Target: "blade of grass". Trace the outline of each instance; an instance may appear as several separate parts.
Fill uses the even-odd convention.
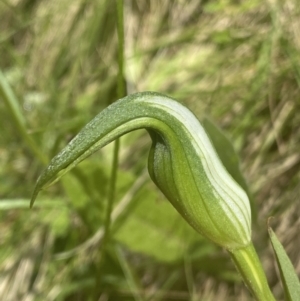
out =
[[[140,291],[141,291],[139,286],[140,286],[137,281],[133,274],[133,270],[128,263],[121,248],[118,246],[115,247],[117,257],[126,279],[133,296],[134,300],[138,301],[142,301],[146,299],[141,296]]]
[[[285,294],[285,300],[290,301],[295,301],[299,300],[300,292],[300,283],[298,278],[295,272],[292,264],[283,247],[277,238],[271,227],[268,227],[269,236],[275,256],[281,279]]]
[[[167,300],[170,290],[178,279],[180,279],[181,274],[178,270],[171,273],[162,286],[159,290],[156,290],[152,297],[149,299],[147,300],[152,301],[156,301]]]
[[[45,165],[47,164],[48,160],[45,154],[41,151],[39,147],[29,134],[27,132],[26,126],[26,122],[21,110],[19,103],[13,91],[4,75],[0,69],[0,96],[3,100],[8,110],[12,117],[12,121],[17,129],[20,135],[26,143],[27,145],[40,161]]]
[[[194,280],[192,268],[191,262],[188,252],[184,258],[184,267],[186,280],[189,293],[191,301],[196,300],[195,288],[194,284]]]
[[[28,209],[28,202],[31,200],[27,199],[0,199],[0,211],[3,210],[22,209]],[[44,200],[40,200],[42,201],[38,204],[38,208],[46,208],[44,207],[52,208],[58,206],[64,206],[65,203],[60,199],[58,198],[51,198],[53,199]]]

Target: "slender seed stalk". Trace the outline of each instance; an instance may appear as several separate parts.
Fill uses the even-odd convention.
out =
[[[257,301],[276,301],[270,289],[262,266],[255,249],[252,243],[246,246],[246,247],[234,250],[228,250],[228,251],[244,281],[246,285]]]
[[[112,212],[115,195],[117,176],[119,151],[120,145],[119,139],[118,139],[114,142],[113,157],[111,173],[111,177],[109,183],[108,198],[108,202],[106,210],[106,215],[105,220],[104,229],[103,248],[106,243],[109,236],[111,220],[111,214]]]
[[[122,98],[126,95],[126,91],[124,77],[124,22],[123,18],[124,14],[124,9],[123,0],[117,0],[117,23],[118,43],[118,87],[117,85],[118,98]]]
[[[108,190],[107,206],[104,224],[104,231],[103,238],[101,246],[101,257],[99,267],[99,271],[102,275],[102,270],[105,259],[105,251],[110,235],[111,218],[115,196],[116,187],[119,156],[120,143],[120,139],[118,138],[114,141],[113,152],[113,156],[111,174]],[[117,86],[117,90],[118,98],[121,98],[126,95],[125,87],[124,82],[124,45],[123,12],[123,0],[116,0],[117,6],[117,21],[118,43],[118,69]],[[95,295],[98,298],[100,292],[98,287],[101,287],[101,277],[99,277],[97,281],[98,282],[96,286]]]
[[[108,202],[104,227],[104,235],[103,239],[102,250],[104,250],[109,236],[111,220],[111,216],[115,195],[117,177],[118,163],[120,144],[120,140],[116,139],[114,143],[113,156],[112,168],[108,191]],[[123,11],[123,0],[116,0],[117,4],[117,21],[118,43],[118,71],[117,86],[118,98],[123,98],[126,94],[124,82],[124,34]]]

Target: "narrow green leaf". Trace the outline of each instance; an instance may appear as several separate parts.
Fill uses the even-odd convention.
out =
[[[1,70],[0,71],[0,97],[2,98],[6,105],[9,109],[11,113],[14,118],[14,121],[20,126],[25,126],[25,120],[19,103],[14,93]]]
[[[241,172],[240,167],[239,157],[236,152],[231,141],[221,129],[209,119],[207,117],[203,117],[202,124],[206,131],[218,155],[224,166],[228,172],[240,186],[244,189],[248,196],[250,202],[253,220],[256,220],[257,216],[257,210],[256,205],[250,192],[246,180]]]
[[[26,125],[25,119],[22,113],[21,107],[15,95],[13,90],[6,79],[1,70],[0,71],[0,97],[4,102],[12,118],[12,121],[19,132],[21,136],[28,146],[35,154],[40,160],[45,165],[48,161],[48,160],[44,153],[40,149],[39,147],[32,138],[32,137],[28,135]]]
[[[116,245],[115,244],[115,249],[116,255],[117,257],[126,279],[129,288],[132,294],[135,301],[141,301],[146,300],[140,292],[142,291],[142,286],[140,282],[138,277],[136,276],[134,271],[127,260],[120,246]]]
[[[299,280],[296,274],[293,266],[291,262],[282,245],[271,228],[272,227],[268,227],[269,235],[271,241],[275,256],[276,260],[280,273],[280,275],[284,290],[286,299],[288,301],[300,301],[300,285]]]
[[[18,209],[28,209],[28,202],[31,200],[27,199],[0,199],[0,211]],[[62,199],[56,198],[52,198],[50,199],[45,199],[40,201],[38,205],[38,208],[52,208],[62,204]]]

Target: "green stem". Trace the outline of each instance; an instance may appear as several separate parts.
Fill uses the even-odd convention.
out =
[[[118,81],[117,86],[118,98],[122,98],[122,97],[126,96],[125,82],[124,79],[124,19],[124,9],[123,0],[117,0],[117,23],[118,43]]]
[[[101,246],[101,257],[98,269],[101,276],[106,255],[105,250],[110,237],[111,218],[115,196],[117,177],[118,164],[120,144],[120,140],[116,139],[114,143],[113,156],[111,175],[109,183],[108,191],[108,195],[106,213],[104,224],[104,231],[103,238]],[[126,94],[124,82],[124,41],[123,8],[123,0],[116,0],[117,4],[117,21],[118,43],[118,69],[117,86],[118,98],[122,98]],[[102,283],[102,277],[99,277],[97,281],[95,293],[95,297],[98,299],[101,291]]]
[[[244,248],[233,250],[228,250],[234,262],[246,285],[256,299],[258,301],[276,301],[270,289],[262,266],[255,249],[252,243]]]
[[[109,184],[108,193],[108,202],[106,210],[106,214],[104,228],[104,234],[102,244],[103,251],[108,240],[110,231],[111,217],[115,195],[117,177],[118,163],[118,157],[120,144],[118,138],[114,143],[113,158],[111,176]]]
[[[123,11],[123,0],[117,0],[117,21],[118,43],[118,79],[117,84],[118,98],[123,98],[126,94],[124,80],[124,34]],[[107,208],[104,229],[104,234],[102,246],[103,250],[104,250],[106,244],[109,237],[110,228],[111,220],[111,216],[115,195],[117,176],[118,162],[120,143],[119,139],[116,139],[114,145],[113,156],[112,169],[110,183],[108,193],[108,204]]]

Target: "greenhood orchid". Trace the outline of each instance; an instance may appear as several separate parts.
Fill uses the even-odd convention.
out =
[[[149,155],[148,166],[149,174],[154,182],[186,221],[197,231],[217,244],[227,249],[236,249],[249,245],[251,238],[251,213],[249,201],[245,192],[233,179],[223,166],[208,136],[198,120],[188,109],[176,101],[161,94],[151,92],[135,93],[119,100],[101,112],[90,122],[79,133],[57,156],[53,158],[46,170],[41,175],[36,185],[31,204],[32,205],[40,189],[44,187],[50,182],[56,181],[62,175],[88,156],[117,138],[131,131],[144,128],[148,131],[152,139],[152,144]]]

